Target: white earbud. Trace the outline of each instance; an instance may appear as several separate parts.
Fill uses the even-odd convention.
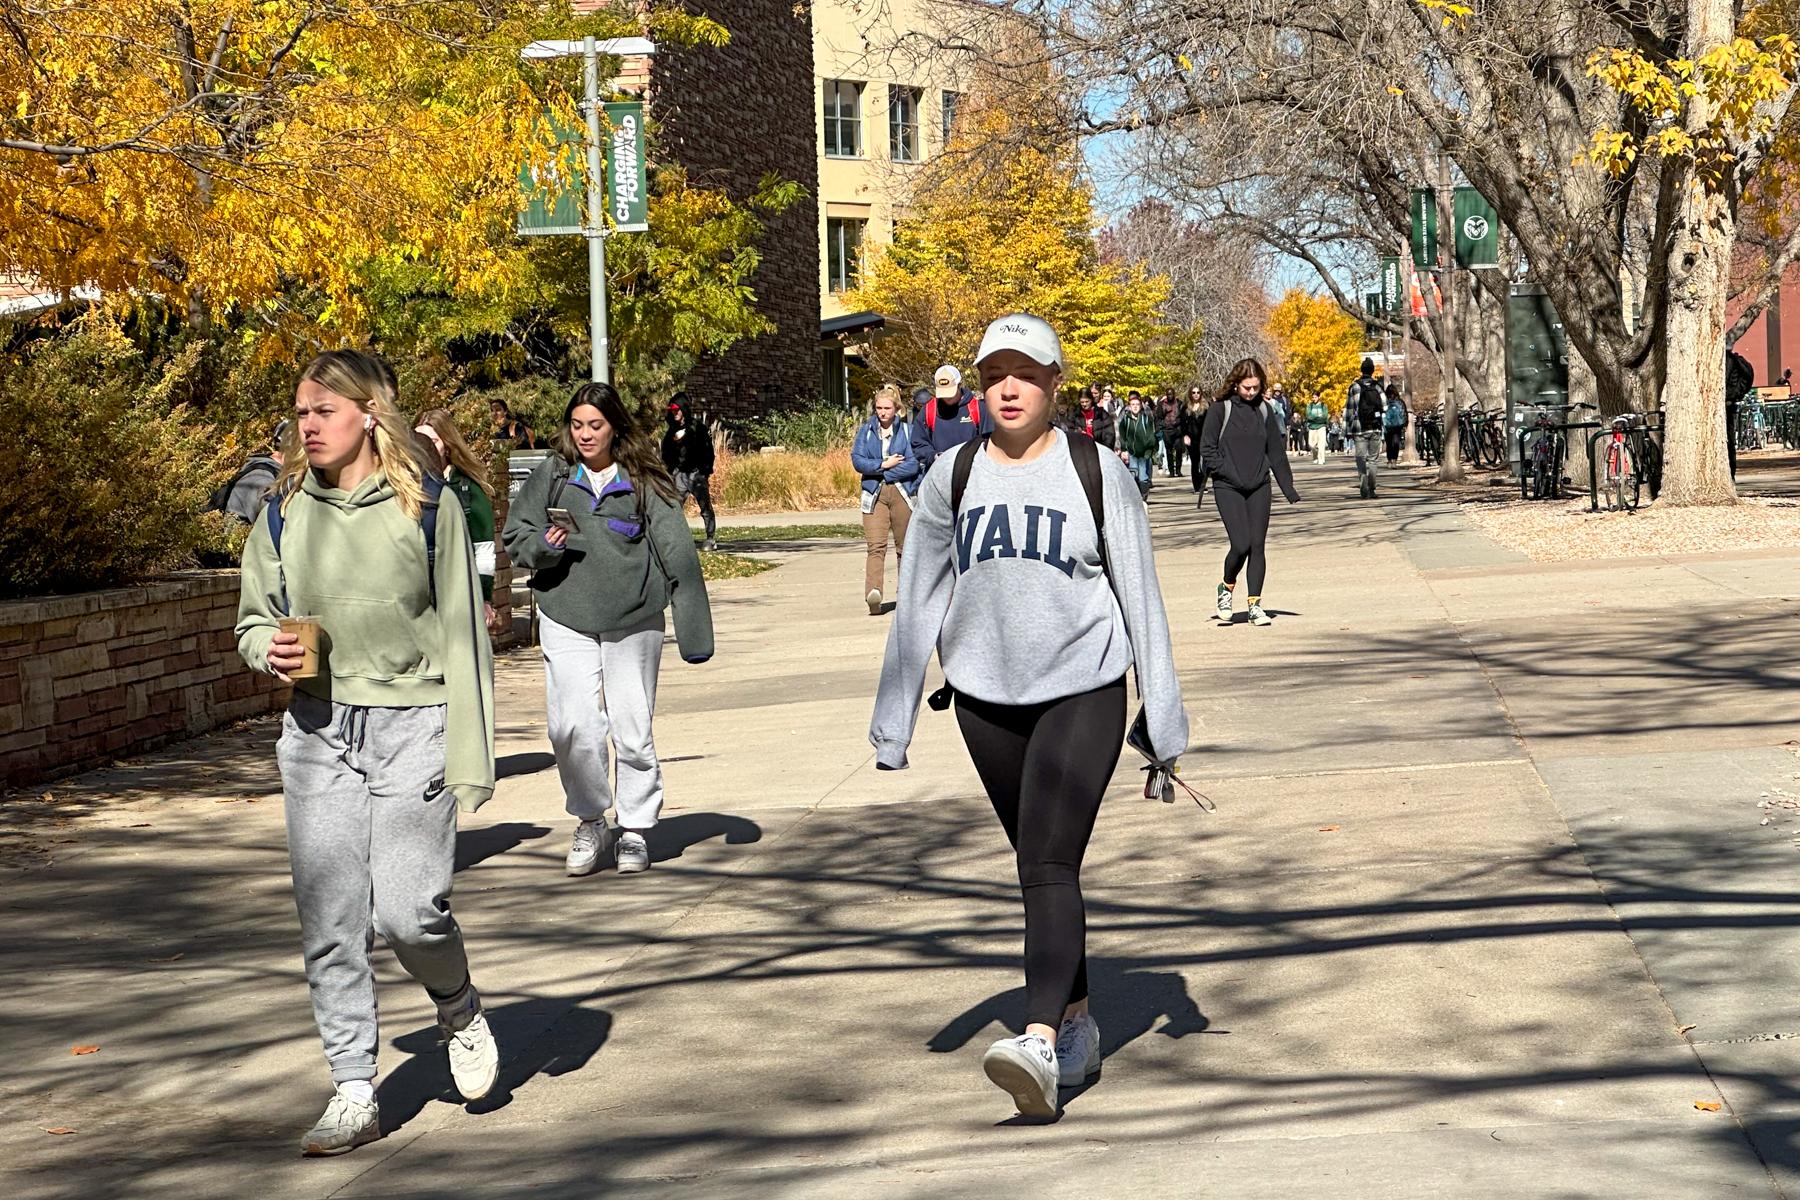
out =
[[[365,416],[364,427],[366,432],[374,429],[375,425],[375,421],[373,417]]]

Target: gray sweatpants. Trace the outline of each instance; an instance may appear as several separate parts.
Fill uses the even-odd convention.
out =
[[[305,966],[317,1024],[334,1082],[376,1077],[377,1006],[370,952],[378,929],[407,971],[441,1002],[457,996],[469,979],[461,933],[450,910],[457,819],[455,797],[443,787],[445,707],[370,708],[331,703],[296,691],[276,748],[282,778],[292,875],[301,928]]]
[[[662,614],[637,626],[594,636],[564,627],[540,612],[540,646],[545,663],[548,728],[569,813],[584,822],[602,819],[608,807],[615,807],[617,823],[624,829],[643,832],[657,825],[664,798],[663,780],[651,730],[665,629]],[[617,757],[617,790],[608,787],[608,739]]]

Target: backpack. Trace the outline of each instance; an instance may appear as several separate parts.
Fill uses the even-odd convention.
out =
[[[1385,416],[1385,425],[1389,428],[1401,428],[1406,425],[1408,417],[1407,411],[1404,401],[1398,397],[1388,399]]]
[[[435,608],[437,601],[435,574],[436,544],[436,514],[444,484],[443,480],[428,474],[422,477],[425,495],[419,521],[424,538],[427,560],[427,574],[430,603]],[[289,605],[285,584],[285,572],[280,566],[281,543],[285,525],[283,506],[286,496],[272,496],[265,506],[269,533],[278,564],[280,587],[278,606],[281,615],[289,615]]]
[[[925,405],[924,422],[928,431],[934,432],[939,402],[934,398]],[[978,394],[971,393],[970,404],[970,414],[971,422],[979,427],[981,421],[980,404],[980,398]]]
[[[1359,380],[1353,386],[1350,401],[1347,405],[1346,422],[1360,432],[1372,432],[1379,427],[1384,417],[1385,403],[1380,385],[1371,380]]]
[[[231,502],[237,489],[256,475],[267,475],[267,483],[272,483],[280,472],[281,464],[267,455],[252,456],[234,475],[231,479],[210,494],[203,507],[202,512],[220,512],[227,513],[253,525],[258,514],[254,511],[247,514],[231,508]],[[258,508],[267,501],[265,496],[258,504]]]
[[[1235,401],[1224,400],[1225,410],[1220,430],[1221,439],[1229,425],[1233,410],[1238,406]],[[1267,402],[1261,402],[1265,412],[1265,418],[1272,424],[1276,425],[1277,435],[1280,435],[1281,429],[1272,404]]]

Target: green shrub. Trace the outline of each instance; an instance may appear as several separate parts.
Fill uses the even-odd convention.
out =
[[[188,408],[169,400],[200,361],[205,348],[196,341],[155,371],[146,368],[137,347],[110,321],[92,317],[62,337],[39,344],[20,357],[0,362],[0,489],[0,595],[11,596],[125,584],[195,563],[200,549],[217,545],[221,532],[200,519],[206,497],[244,457],[236,438],[194,419]]]
[[[835,406],[820,404],[808,408],[775,412],[743,422],[736,430],[742,440],[752,447],[770,446],[815,455],[849,447],[859,420],[853,414]]]

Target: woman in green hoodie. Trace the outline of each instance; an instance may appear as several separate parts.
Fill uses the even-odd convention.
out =
[[[381,1136],[373,1086],[378,1032],[370,947],[376,929],[434,1000],[454,1082],[469,1100],[488,1094],[497,1076],[498,1050],[471,982],[461,932],[450,910],[458,809],[474,811],[494,787],[491,647],[483,626],[481,592],[463,510],[422,467],[409,422],[399,413],[393,371],[377,357],[345,349],[320,355],[302,371],[280,473],[245,549],[236,633],[239,652],[251,667],[295,685],[276,750],[282,780],[290,857],[309,987],[336,1093],[301,1147],[309,1155],[342,1153]],[[310,665],[297,632],[281,628],[289,616],[316,620],[317,650]]]
[[[531,569],[546,676],[548,726],[569,813],[578,821],[566,862],[568,875],[587,875],[596,869],[609,844],[616,843],[615,865],[622,874],[643,871],[651,865],[645,834],[658,822],[664,790],[651,727],[665,629],[664,610],[672,607],[680,656],[689,663],[704,663],[713,653],[712,621],[697,551],[657,445],[609,384],[590,382],[577,390],[567,406],[553,452],[528,478],[511,506],[502,539],[513,562]],[[617,757],[617,794],[608,786],[608,738]],[[607,807],[615,808],[617,831],[604,822]]]

